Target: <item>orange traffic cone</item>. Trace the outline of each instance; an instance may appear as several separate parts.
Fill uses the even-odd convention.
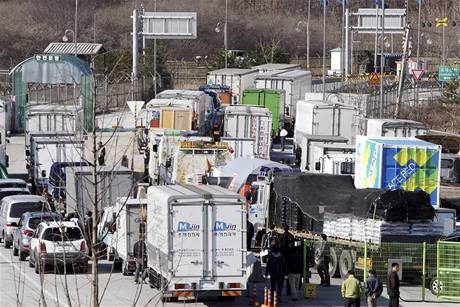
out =
[[[274,291],[273,306],[273,307],[277,307],[277,293],[278,292]]]
[[[257,286],[254,282],[252,285],[252,289],[251,296],[249,303],[250,306],[254,306],[258,307],[259,305],[259,303],[257,297]]]

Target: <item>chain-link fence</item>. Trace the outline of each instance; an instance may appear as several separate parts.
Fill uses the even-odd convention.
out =
[[[376,271],[378,277],[386,284],[387,277],[393,263],[398,263],[400,267],[401,286],[404,290],[401,295],[401,299],[405,301],[424,302],[432,302],[439,301],[438,298],[446,298],[451,300],[460,301],[460,243],[456,243],[440,241],[436,244],[420,243],[408,243],[386,242],[377,244],[332,239],[325,241],[307,240],[310,266],[316,266],[322,257],[326,257],[329,267],[329,273],[331,277],[346,278],[348,270],[354,270],[357,278],[362,282],[366,280],[368,270],[372,268]]]

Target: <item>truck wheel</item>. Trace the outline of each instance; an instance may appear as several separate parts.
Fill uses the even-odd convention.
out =
[[[336,250],[332,247],[330,249],[330,254],[329,269],[329,273],[331,277],[336,277],[334,276],[338,273],[337,269],[338,265],[337,253]]]
[[[19,258],[20,261],[25,261],[26,259],[26,255],[20,248],[18,252]]]
[[[5,239],[4,244],[4,248],[9,249],[11,247],[12,243],[13,242],[7,242]]]
[[[13,256],[18,256],[18,250],[13,242]]]
[[[432,294],[437,296],[440,289],[442,292],[443,287],[443,283],[438,281],[436,277],[434,277],[430,282],[430,290],[432,293]]]
[[[129,275],[128,264],[124,259],[122,262],[122,275],[126,276]]]
[[[347,277],[348,273],[348,271],[353,269],[354,265],[350,251],[346,250],[343,250],[340,256],[339,263],[339,269],[341,278],[344,279]]]

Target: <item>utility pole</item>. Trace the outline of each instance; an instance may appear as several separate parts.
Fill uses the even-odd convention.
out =
[[[385,12],[385,0],[382,0],[381,3],[382,6],[381,11],[381,21],[382,25],[381,36],[381,47],[380,68],[380,118],[383,118],[384,112],[384,79],[385,65],[384,46],[385,24],[385,20],[384,16]]]
[[[405,70],[406,58],[408,46],[410,29],[410,25],[408,24],[407,23],[404,37],[403,54],[401,64],[401,70],[399,82],[398,86],[397,101],[395,110],[395,114],[394,115],[396,119],[397,117],[398,119],[400,110],[402,103],[402,98],[403,86],[405,75]]]
[[[342,81],[346,80],[345,79],[345,8],[346,0],[341,0],[342,4],[342,15],[341,34],[341,63],[340,67],[341,69],[341,73]]]
[[[77,29],[78,11],[78,0],[75,0],[75,8],[74,25],[74,41],[75,47],[74,45],[75,51],[75,57],[79,56],[78,55],[78,53],[77,46],[78,46],[77,41]]]
[[[421,8],[422,0],[417,0],[418,2],[418,18],[417,37],[417,55],[416,53],[417,68],[420,68],[419,56],[420,54],[420,36],[421,18]]]
[[[132,91],[131,95],[132,100],[135,100],[135,83],[138,73],[138,35],[137,26],[138,14],[136,8],[135,10],[134,8],[132,17],[133,21],[132,30],[133,39],[132,44],[132,52],[133,56],[132,59],[132,68],[131,81]]]
[[[326,28],[326,4],[327,0],[322,0],[323,2],[323,54],[322,59],[323,57],[322,70],[322,80],[323,84],[322,89],[323,97],[323,101],[325,101],[326,97],[325,82],[326,66],[325,62],[326,58],[326,34],[325,36]]]
[[[310,16],[311,4],[311,0],[308,0],[307,20],[306,26],[307,30],[307,69],[310,69]]]
[[[97,138],[96,129],[96,83],[93,78],[93,87],[94,91],[93,94],[92,117],[92,137],[93,145],[92,143],[93,162],[92,172],[93,190],[93,219],[92,226],[91,245],[92,273],[92,279],[91,283],[92,293],[92,307],[99,307],[99,294],[98,271],[98,264],[97,253],[95,248],[97,240],[97,223],[99,215],[98,208],[98,195],[97,182],[98,184],[97,175],[97,168],[98,158],[97,160],[98,152],[96,143],[96,136]]]
[[[377,61],[378,43],[378,35],[379,17],[378,15],[379,7],[377,2],[376,7],[376,25],[375,34],[374,51],[374,72],[377,72]]]
[[[228,14],[228,0],[225,0],[225,15],[224,32],[224,40],[225,58],[225,68],[229,67],[228,66],[228,53],[227,36],[227,32]]]
[[[154,75],[153,79],[154,83],[154,97],[156,97],[157,91],[157,41],[155,38],[153,41],[154,47],[153,45],[154,59],[153,67],[154,71]],[[156,13],[157,7],[157,0],[154,0],[154,10]],[[143,36],[145,40],[145,36],[143,34]]]

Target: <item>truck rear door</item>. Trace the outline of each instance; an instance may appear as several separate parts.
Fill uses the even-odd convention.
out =
[[[243,220],[245,215],[242,212],[242,205],[234,202],[220,203],[213,204],[208,207],[208,219],[209,239],[207,240],[208,260],[210,272],[214,277],[231,276],[242,276],[243,272],[244,255],[244,251],[246,243],[245,232],[242,231],[246,229],[246,222]]]
[[[140,206],[134,205],[126,206],[127,210],[127,240],[126,242],[127,254],[131,256],[133,255],[133,247],[135,243],[139,240],[140,228],[141,221],[140,210],[141,212]]]
[[[208,241],[207,234],[207,224],[205,223],[206,207],[201,203],[194,203],[192,204],[174,204],[172,214],[170,220],[172,231],[172,236],[170,246],[172,261],[172,269],[174,277],[202,277],[204,273],[205,260],[203,250],[204,242]]]

